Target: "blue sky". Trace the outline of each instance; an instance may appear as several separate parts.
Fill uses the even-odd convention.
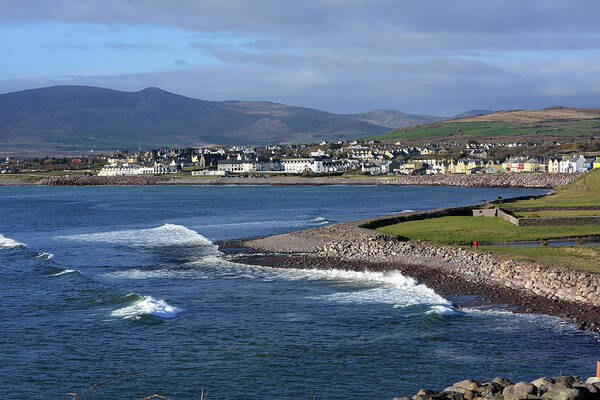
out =
[[[473,108],[539,108],[553,105],[600,107],[600,31],[595,17],[600,14],[600,2],[583,0],[575,2],[552,0],[465,0],[459,1],[417,0],[315,0],[307,2],[254,0],[180,0],[172,3],[159,0],[108,0],[102,1],[33,0],[28,2],[0,2],[0,93],[59,84],[93,85],[134,92],[152,85],[187,96],[211,100],[267,100],[345,113],[384,108],[417,113],[449,115]]]

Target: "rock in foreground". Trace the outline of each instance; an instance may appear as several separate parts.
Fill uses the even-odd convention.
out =
[[[514,383],[504,378],[495,378],[489,382],[466,380],[458,382],[440,392],[425,389],[421,389],[418,393],[410,398],[406,397],[396,397],[395,400],[481,400],[485,399],[496,400],[521,400],[532,399],[555,400],[587,400],[600,399],[600,378],[590,377],[584,382],[575,376],[562,376],[553,378],[542,377],[531,382],[518,382]]]

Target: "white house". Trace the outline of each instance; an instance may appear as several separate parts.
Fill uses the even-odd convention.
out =
[[[151,175],[170,174],[178,172],[178,166],[175,164],[164,165],[164,164],[155,163],[153,167],[141,166],[139,164],[131,163],[108,165],[104,167],[99,171],[98,176],[120,176],[143,175]]]
[[[559,166],[560,160],[557,158],[552,158],[548,159],[548,167],[547,169],[548,173],[559,173],[560,169]]]
[[[321,149],[317,149],[316,151],[310,152],[310,156],[313,157],[324,157],[328,155]]]
[[[227,173],[247,173],[256,171],[257,167],[256,163],[251,161],[239,160],[220,160],[218,163],[217,168],[219,171],[223,171]]]
[[[587,159],[582,155],[577,156],[573,156],[569,158],[564,158],[560,161],[559,165],[560,173],[564,173],[584,172],[588,170],[585,165]]]
[[[285,159],[281,161],[285,172],[288,173],[300,174],[305,171],[309,170],[315,173],[319,173],[326,172],[324,165],[324,160],[316,158],[296,158],[292,159]]]

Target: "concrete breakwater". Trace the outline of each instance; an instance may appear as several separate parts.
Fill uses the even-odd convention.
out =
[[[495,378],[488,382],[469,380],[457,382],[439,392],[426,389],[422,389],[416,394],[411,397],[397,397],[393,400],[481,400],[485,399],[494,400],[515,400],[532,399],[555,400],[585,400],[600,399],[600,378],[590,377],[585,382],[575,376],[561,376],[553,378],[542,377],[530,382],[518,382],[514,383],[504,378]]]
[[[368,238],[357,238],[353,240],[332,240],[327,243],[314,254],[319,257],[338,257],[343,259],[376,262],[403,262],[436,268],[452,275],[461,275],[475,283],[488,284],[493,283],[512,289],[516,289],[553,300],[561,300],[588,304],[594,306],[600,306],[600,276],[591,273],[564,268],[543,266],[519,261],[500,259],[490,254],[453,247],[434,246],[424,242],[403,242],[392,240],[384,235]]]

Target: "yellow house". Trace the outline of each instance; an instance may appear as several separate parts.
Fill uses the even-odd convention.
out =
[[[596,158],[593,162],[593,169],[600,169],[600,157],[596,157]]]
[[[535,160],[528,160],[523,163],[523,171],[528,172],[533,172],[540,171],[542,166],[543,165],[539,162]]]

